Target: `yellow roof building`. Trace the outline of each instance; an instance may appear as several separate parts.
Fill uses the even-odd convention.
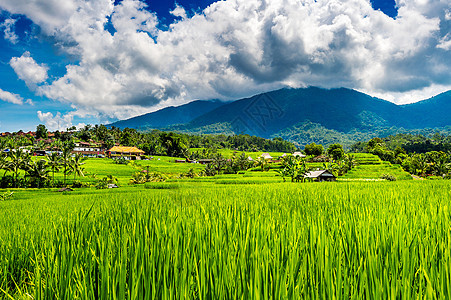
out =
[[[136,147],[129,147],[115,146],[108,150],[108,152],[122,153],[127,154],[142,154],[146,153],[144,151],[139,149]]]

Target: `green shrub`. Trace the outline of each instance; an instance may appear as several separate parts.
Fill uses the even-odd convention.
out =
[[[396,177],[390,174],[384,174],[381,176],[381,180],[382,179],[389,181],[396,181],[397,179]]]

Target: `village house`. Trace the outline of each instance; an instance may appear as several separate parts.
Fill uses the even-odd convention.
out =
[[[129,160],[141,160],[141,156],[143,156],[145,152],[135,147],[129,147],[115,146],[113,147],[107,151],[107,157],[115,159],[119,158],[123,158]]]
[[[213,159],[200,159],[196,161],[201,164],[206,165],[213,162]]]
[[[262,153],[261,157],[262,157],[266,160],[271,160],[273,157],[268,153]]]
[[[295,157],[304,158],[307,156],[301,152],[294,152],[293,155]]]
[[[326,181],[336,181],[336,176],[334,175],[330,172],[326,170],[316,170],[318,171],[313,171],[307,172],[304,176],[304,178],[308,180],[321,182]]]
[[[80,143],[75,143],[75,147],[71,153],[74,154],[81,154],[85,157],[104,157],[105,153],[104,149],[101,145],[85,142],[78,142]]]

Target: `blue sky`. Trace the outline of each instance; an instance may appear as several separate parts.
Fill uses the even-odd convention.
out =
[[[412,5],[407,1],[365,0],[291,0],[283,5],[277,0],[266,2],[259,0],[196,1],[180,0],[176,2],[128,0],[121,1],[99,0],[94,4],[84,0],[0,0],[0,131],[34,130],[40,122],[52,129],[64,129],[68,126],[111,121],[144,113],[172,105],[178,105],[197,99],[234,99],[286,86],[299,87],[313,85],[328,88],[343,86],[356,89],[398,103],[412,102],[427,98],[451,87],[450,68],[451,64],[450,5],[438,0],[425,0],[423,5]]]

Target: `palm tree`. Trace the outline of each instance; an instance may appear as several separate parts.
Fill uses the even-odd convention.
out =
[[[2,138],[1,140],[0,138],[0,152],[1,152],[5,149],[7,144],[7,140]]]
[[[213,157],[213,161],[212,164],[216,170],[218,174],[219,174],[221,170],[225,167],[227,162],[225,158],[219,153]]]
[[[265,168],[268,164],[268,161],[263,157],[258,157],[258,158],[255,162],[255,163],[257,167],[261,167],[262,172],[263,172]]]
[[[64,169],[64,184],[66,184],[66,180],[69,169],[70,171],[71,160],[72,160],[71,156],[72,146],[71,148],[69,144],[64,144],[63,146],[61,159],[61,163]]]
[[[49,156],[49,153],[47,156],[48,164],[50,167],[52,171],[52,181],[54,184],[55,178],[55,171],[59,171],[59,170],[61,166],[61,159],[57,152],[52,152]]]
[[[26,170],[28,176],[36,180],[37,186],[37,188],[41,188],[40,187],[41,182],[45,182],[49,179],[48,175],[50,171],[48,168],[49,166],[46,160],[41,160],[37,161],[31,161],[27,163]]]
[[[285,177],[289,176],[289,171],[285,166],[284,168],[275,170],[281,177],[282,175],[283,181],[283,182],[287,182],[286,181]]]
[[[11,150],[8,154],[8,155],[10,159],[7,164],[6,169],[14,174],[15,187],[17,187],[18,178],[20,170],[26,169],[26,166],[31,159],[28,153],[25,152],[21,149],[9,149]]]
[[[347,154],[345,157],[344,161],[346,166],[347,166],[348,170],[350,170],[356,166],[357,164],[357,162],[354,155],[350,154]]]
[[[84,177],[84,172],[83,174],[84,168],[82,168],[80,167],[86,163],[82,162],[86,160],[86,159],[82,154],[78,153],[72,158],[70,166],[71,170],[74,174],[74,182],[76,178],[76,176],[83,177]]]
[[[0,150],[0,170],[5,170],[5,174],[7,172],[6,168],[8,164],[8,162],[6,158],[7,158],[6,154],[4,154],[4,152]]]
[[[52,148],[56,148],[56,149],[58,153],[61,148],[62,150],[63,144],[61,141],[62,140],[57,139],[54,142],[53,140],[52,147]]]

